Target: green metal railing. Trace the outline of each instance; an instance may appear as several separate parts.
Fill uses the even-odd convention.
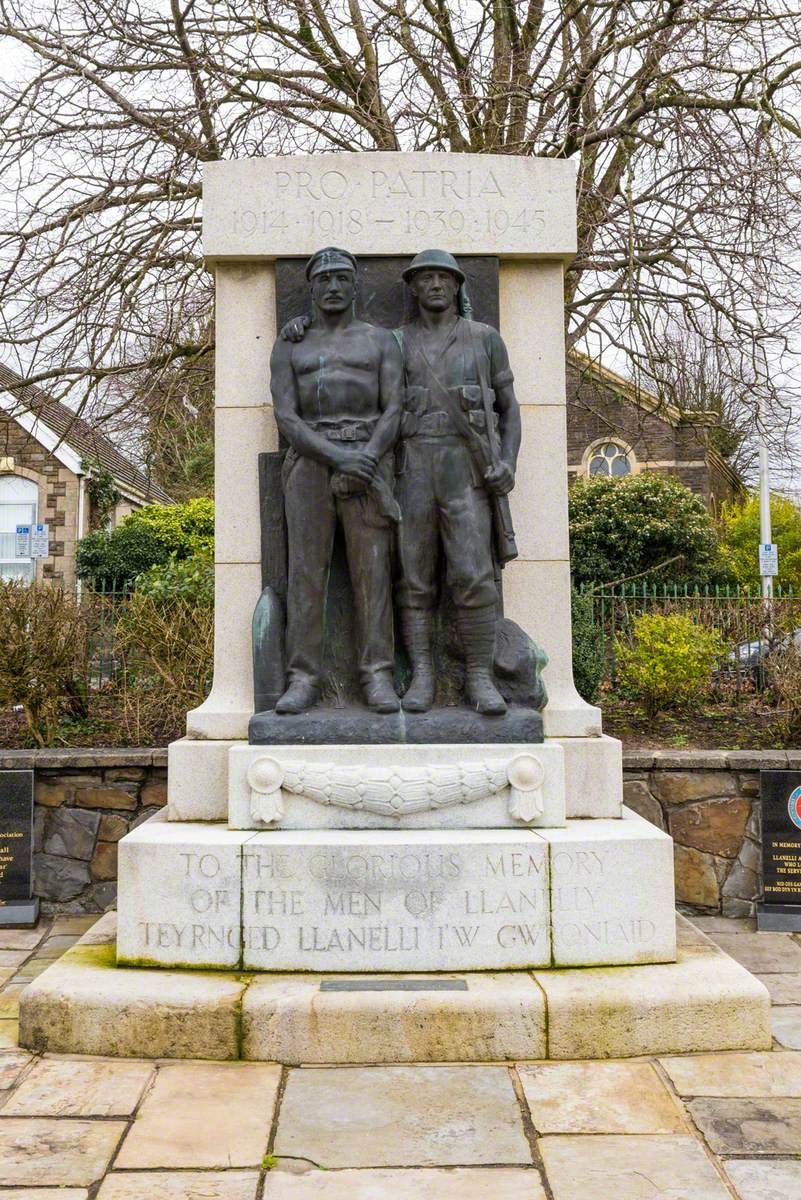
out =
[[[801,627],[801,597],[791,589],[777,588],[768,608],[759,590],[731,585],[701,585],[668,583],[633,582],[615,585],[588,583],[581,585],[580,592],[590,598],[593,621],[602,632],[608,680],[615,681],[615,649],[619,639],[630,636],[634,619],[644,613],[678,613],[689,616],[704,627],[718,629],[728,651],[720,673],[738,690],[759,686],[761,661],[770,646]]]

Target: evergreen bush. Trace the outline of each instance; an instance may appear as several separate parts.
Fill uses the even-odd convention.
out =
[[[661,710],[695,706],[709,688],[714,670],[724,651],[724,645],[718,630],[702,628],[689,617],[679,614],[642,614],[633,621],[630,641],[619,638],[616,649],[617,655],[618,680],[622,688],[642,703],[648,716],[654,716]]]
[[[572,647],[573,675],[576,688],[584,700],[591,704],[597,701],[605,672],[604,638],[602,628],[594,622],[592,597],[588,594],[582,594],[574,587],[571,597],[572,629]]]
[[[717,532],[703,501],[673,477],[649,472],[620,479],[600,476],[577,480],[569,489],[569,517],[573,582],[617,582],[631,578],[659,580],[705,582],[717,573],[720,565]]]

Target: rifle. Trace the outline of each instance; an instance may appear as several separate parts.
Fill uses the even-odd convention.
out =
[[[495,413],[493,401],[494,393],[479,380],[478,388],[481,394],[482,407],[486,425],[486,440],[471,423],[466,412],[463,428],[467,436],[471,451],[476,459],[482,476],[489,467],[498,465],[501,461],[500,444],[495,423]],[[500,566],[516,558],[518,554],[508,496],[489,492],[492,512],[495,556]],[[467,401],[468,387],[460,389]]]

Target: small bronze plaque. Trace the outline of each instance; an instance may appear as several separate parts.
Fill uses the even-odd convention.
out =
[[[320,991],[339,992],[380,991],[468,991],[467,981],[463,979],[398,979],[370,979],[325,980],[320,983]]]

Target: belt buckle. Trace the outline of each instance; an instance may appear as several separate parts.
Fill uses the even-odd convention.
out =
[[[341,440],[346,441],[354,441],[358,440],[358,432],[356,428],[352,426],[345,426],[341,432]]]

